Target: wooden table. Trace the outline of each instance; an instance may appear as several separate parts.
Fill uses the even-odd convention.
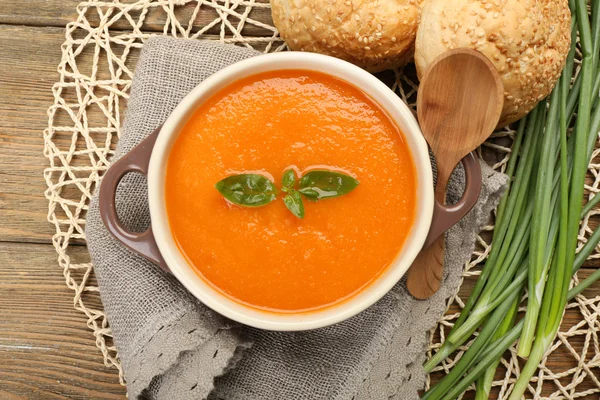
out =
[[[30,398],[34,399],[73,398],[125,398],[125,388],[120,385],[116,369],[105,367],[91,331],[86,326],[84,316],[73,308],[72,293],[65,285],[62,269],[58,267],[55,250],[51,244],[53,229],[46,219],[48,203],[44,196],[46,185],[42,177],[47,161],[43,154],[42,132],[47,125],[46,110],[52,102],[51,86],[57,79],[56,67],[60,59],[60,47],[64,40],[64,25],[76,19],[77,0],[28,0],[24,2],[0,0],[0,399]],[[600,293],[600,284],[588,290],[589,295]],[[595,267],[598,263],[588,263],[587,268]],[[567,316],[567,324],[574,318]]]
[[[24,2],[0,0],[0,360],[0,399],[26,398],[35,399],[76,398],[125,398],[126,389],[119,382],[117,369],[104,367],[102,355],[95,345],[95,339],[85,322],[85,316],[73,308],[73,292],[66,287],[62,271],[57,262],[57,255],[51,243],[54,228],[47,220],[48,202],[44,196],[45,184],[41,173],[49,164],[43,153],[43,131],[47,124],[47,109],[53,102],[51,87],[58,78],[57,67],[60,60],[65,24],[76,19],[77,0],[28,0]]]

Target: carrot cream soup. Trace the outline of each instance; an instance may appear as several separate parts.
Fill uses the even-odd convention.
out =
[[[357,88],[346,82],[324,74],[302,70],[287,70],[257,74],[232,83],[200,106],[181,131],[170,153],[166,173],[166,207],[171,230],[179,249],[201,277],[227,296],[250,307],[277,312],[309,311],[333,305],[355,294],[375,280],[397,257],[413,225],[416,208],[416,176],[414,163],[402,133],[381,108]],[[282,177],[292,167],[298,180],[309,171],[320,170],[336,171],[355,178],[360,184],[343,196],[315,201],[303,196],[304,217],[300,218],[288,210],[283,200]],[[257,174],[268,178],[277,188],[276,199],[261,207],[242,207],[229,201],[214,187],[217,182],[236,174]]]

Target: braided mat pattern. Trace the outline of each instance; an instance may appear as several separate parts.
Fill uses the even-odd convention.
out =
[[[49,163],[44,175],[48,188],[45,194],[49,202],[48,220],[56,227],[53,243],[58,254],[58,263],[63,270],[67,286],[73,290],[73,306],[83,313],[101,351],[106,365],[118,368],[122,383],[123,377],[118,355],[111,339],[111,331],[101,305],[91,263],[73,251],[74,244],[83,244],[86,207],[102,173],[106,170],[119,136],[123,113],[138,52],[145,39],[152,35],[161,34],[178,37],[213,39],[250,47],[266,52],[284,50],[285,46],[271,24],[269,3],[265,0],[124,0],[102,1],[91,0],[79,4],[77,21],[67,24],[61,62],[58,66],[60,78],[53,87],[54,102],[48,109],[48,128],[44,131],[45,153]],[[600,347],[598,335],[600,328],[600,296],[593,298],[578,296],[569,306],[567,313],[575,315],[576,324],[564,324],[553,346],[542,363],[538,375],[532,380],[529,390],[535,398],[562,399],[576,399],[600,392]],[[479,151],[496,169],[503,170],[510,154],[510,145],[514,131],[506,129],[496,133]],[[458,294],[448,300],[448,311],[431,336],[430,353],[435,350],[450,329],[465,298]],[[501,364],[502,378],[493,383],[499,388],[501,399],[510,390],[522,364],[513,347]],[[490,249],[488,243],[494,226],[489,226],[479,239],[479,246],[464,271],[465,286],[473,282]],[[414,109],[418,84],[401,71],[396,70],[383,75],[390,79],[393,89]],[[600,165],[594,161],[589,167],[589,196],[600,191]],[[591,234],[590,222],[600,211],[595,209],[584,219],[580,233],[580,245]],[[547,361],[555,357],[572,366],[559,370],[548,368]],[[461,350],[443,363],[436,371],[447,371],[461,355]],[[581,382],[586,382],[586,390],[580,389]],[[600,258],[597,251],[591,258]],[[600,153],[597,148],[594,160]]]

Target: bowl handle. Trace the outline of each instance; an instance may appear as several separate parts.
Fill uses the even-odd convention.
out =
[[[476,203],[479,197],[482,185],[482,180],[481,167],[474,153],[471,152],[461,160],[465,171],[465,187],[464,192],[461,198],[456,204],[448,205],[439,204],[436,200],[434,203],[434,208],[431,226],[423,248],[424,249],[430,246],[439,237],[446,231],[461,220],[473,207]]]
[[[164,271],[170,271],[159,250],[152,231],[152,226],[142,233],[137,233],[129,231],[121,224],[116,211],[115,198],[118,185],[122,178],[129,172],[138,172],[147,176],[150,157],[162,125],[154,131],[136,147],[112,165],[105,174],[102,180],[99,193],[99,209],[102,221],[111,234],[128,248],[161,267]]]

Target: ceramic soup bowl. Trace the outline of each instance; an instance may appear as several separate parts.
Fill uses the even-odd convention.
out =
[[[477,200],[481,184],[481,172],[474,156],[467,157],[462,161],[466,171],[467,183],[463,198],[456,204],[449,206],[437,204],[434,200],[434,182],[428,147],[412,112],[391,89],[371,74],[345,61],[322,55],[298,52],[285,52],[258,56],[241,61],[222,70],[203,81],[182,100],[165,122],[134,149],[115,163],[105,174],[100,190],[100,211],[107,229],[127,247],[171,273],[195,296],[207,306],[226,317],[247,325],[268,330],[291,331],[314,329],[334,324],[354,316],[380,299],[402,278],[424,245],[432,242],[467,213]],[[281,313],[257,309],[231,299],[200,277],[182,254],[174,240],[167,215],[165,199],[165,184],[166,166],[171,149],[182,128],[200,105],[234,81],[263,72],[282,70],[302,70],[317,71],[345,81],[359,89],[376,103],[402,132],[413,159],[416,177],[416,206],[414,223],[400,251],[393,262],[372,282],[351,297],[334,305],[308,312]],[[152,225],[143,233],[130,232],[119,222],[115,208],[115,195],[117,186],[122,177],[131,171],[147,175],[149,207]]]

